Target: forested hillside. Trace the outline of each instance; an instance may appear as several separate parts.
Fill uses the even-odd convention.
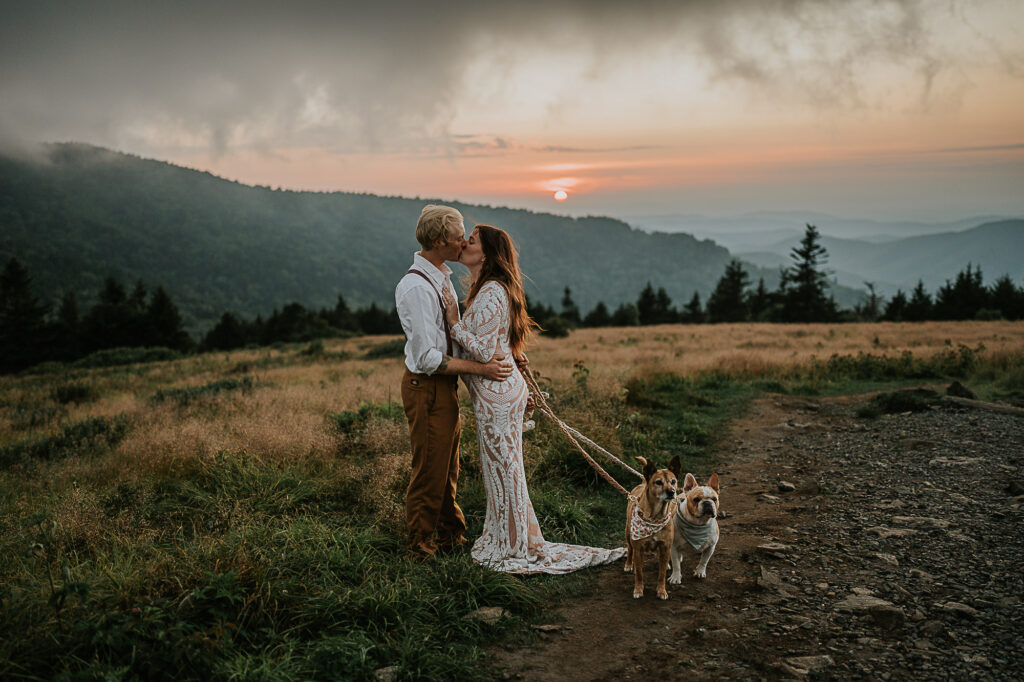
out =
[[[141,279],[151,286],[162,284],[180,307],[188,329],[207,329],[226,309],[247,316],[265,314],[294,300],[311,307],[333,306],[340,292],[352,306],[374,302],[391,307],[394,283],[405,272],[417,247],[413,229],[422,206],[430,200],[345,193],[294,192],[247,186],[205,173],[77,143],[44,146],[36,158],[0,155],[0,259],[17,258],[31,271],[36,292],[46,301],[55,301],[64,291],[75,290],[84,302],[94,298],[109,274],[129,283]],[[648,234],[614,219],[595,217],[578,219],[518,210],[456,204],[471,222],[490,222],[509,230],[520,244],[528,294],[536,301],[557,305],[567,285],[584,312],[602,300],[610,306],[633,300],[648,281],[681,304],[697,290],[706,298],[730,259],[726,248],[682,234]],[[754,279],[764,274],[770,287],[777,281],[777,271],[749,270]],[[849,290],[836,294],[840,304],[849,305]]]

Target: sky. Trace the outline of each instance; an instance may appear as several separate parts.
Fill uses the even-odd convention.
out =
[[[824,0],[594,0],[399,2],[191,2],[4,2],[0,36],[0,145],[69,141],[84,142],[204,170],[245,183],[296,189],[355,191],[512,206],[575,215],[737,214],[766,210],[804,210],[875,219],[949,220],[975,215],[1024,215],[1024,5],[1018,0],[920,0],[844,2]]]

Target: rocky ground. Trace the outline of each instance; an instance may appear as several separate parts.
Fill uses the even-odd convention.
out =
[[[602,570],[598,594],[565,607],[537,646],[495,652],[496,674],[509,679],[549,680],[682,679],[696,675],[708,679],[1016,679],[1024,674],[1024,417],[946,406],[870,419],[855,416],[866,397],[815,400],[771,395],[756,402],[747,417],[736,422],[722,449],[722,538],[703,582],[691,577],[692,558],[681,586],[669,586],[670,600],[631,598],[631,576],[623,575],[620,563]],[[694,472],[702,483],[711,472]]]

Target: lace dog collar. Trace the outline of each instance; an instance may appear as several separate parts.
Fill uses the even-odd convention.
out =
[[[632,540],[637,541],[653,536],[665,528],[671,521],[677,503],[673,500],[669,505],[664,518],[657,520],[651,520],[646,518],[641,514],[639,504],[635,504],[633,510],[630,522],[630,535]]]

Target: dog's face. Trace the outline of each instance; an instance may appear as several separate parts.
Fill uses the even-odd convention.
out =
[[[698,518],[717,518],[719,510],[719,499],[720,485],[717,473],[711,475],[706,485],[699,486],[694,476],[688,472],[685,478],[683,489],[686,501],[686,510],[691,517]]]
[[[642,465],[646,486],[646,495],[652,500],[667,502],[676,498],[681,467],[680,458],[676,456],[671,460],[667,469],[657,469],[656,465],[642,457],[636,457],[637,461]]]

